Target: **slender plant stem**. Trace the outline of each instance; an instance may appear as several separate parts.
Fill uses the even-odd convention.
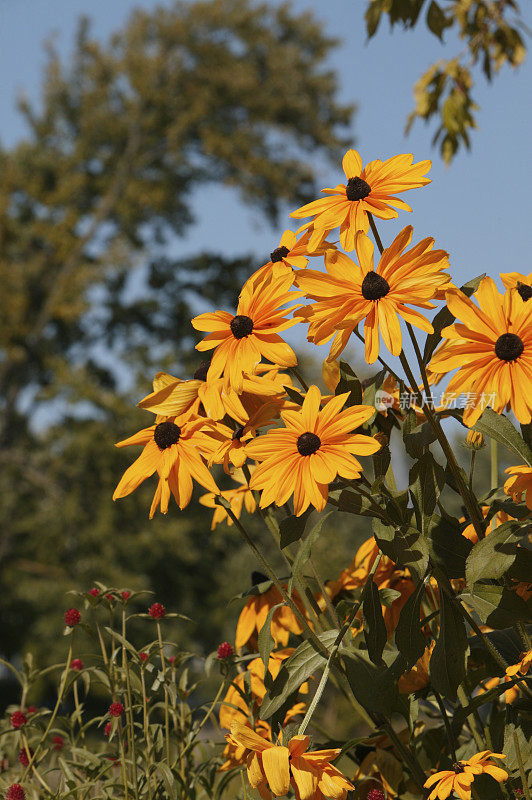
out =
[[[491,489],[496,489],[498,486],[498,444],[495,439],[491,439],[490,444],[490,485]]]
[[[451,754],[453,760],[453,764],[457,762],[455,739],[441,695],[432,686],[432,690],[440,710],[441,715],[445,726],[448,742]]]
[[[165,736],[167,763],[169,767],[171,763],[170,744],[169,708],[169,697],[166,682],[167,684],[166,671],[166,662],[163,645],[162,634],[159,620],[156,622],[161,666],[164,683],[165,707]]]
[[[135,733],[131,685],[128,660],[125,646],[123,642],[126,641],[126,611],[124,606],[122,610],[122,668],[125,678],[126,685],[127,703],[126,717],[129,729],[129,736],[131,740],[131,756],[133,776],[134,793],[136,800],[139,800],[138,775],[135,742]]]
[[[469,485],[469,490],[472,495],[474,491],[473,483],[474,479],[474,473],[477,451],[472,449],[471,456],[470,468]]]
[[[308,384],[306,382],[295,367],[290,367],[289,370],[292,374],[296,377],[304,391],[307,392],[309,388]]]
[[[317,647],[319,652],[328,657],[329,653],[327,649],[316,635],[309,625],[305,617],[297,607],[292,598],[288,595],[271,567],[263,555],[253,541],[244,527],[231,509],[227,506],[226,510],[244,539],[262,566],[268,576],[273,582],[280,594],[299,620],[307,636],[313,643]]]
[[[530,788],[529,788],[521,751],[518,736],[516,731],[514,729],[513,736],[514,744],[519,767],[519,770],[523,789],[526,800],[531,800]]]
[[[368,212],[367,214],[372,232],[374,236],[376,243],[380,253],[382,254],[384,250],[378,231],[375,224],[374,219],[372,214]]]
[[[345,636],[359,611],[362,604],[362,599],[360,599],[353,608],[348,618],[344,623],[338,634],[332,647],[320,681],[317,689],[306,713],[304,718],[299,727],[298,734],[302,735],[305,731],[320,700],[326,684],[335,658]],[[373,580],[373,577],[382,557],[382,553],[379,553],[371,569],[367,579],[368,581]]]
[[[491,742],[488,741],[486,736],[486,742],[483,741],[481,733],[482,725],[477,713],[475,712],[469,712],[468,719],[475,742],[479,751],[479,752],[487,748],[491,750]],[[470,700],[461,684],[457,689],[457,694],[459,702],[464,709],[468,707]],[[486,734],[486,730],[484,730],[484,734]]]
[[[146,687],[144,671],[144,667],[141,665],[141,682],[143,711],[143,720],[144,738],[146,743],[147,755],[147,763],[146,776],[149,800],[152,800],[152,790],[150,777],[150,771],[153,764],[153,755],[149,730],[149,720],[147,710]]]

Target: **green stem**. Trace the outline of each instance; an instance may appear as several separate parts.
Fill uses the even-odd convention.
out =
[[[126,649],[123,642],[126,641],[126,614],[125,606],[122,610],[122,667],[126,682],[127,706],[126,717],[129,729],[129,737],[131,741],[130,747],[131,757],[133,768],[133,775],[134,793],[136,800],[139,800],[138,779],[137,764],[135,742],[135,735],[132,698],[130,675]]]
[[[453,764],[457,762],[455,739],[453,733],[441,695],[432,686],[432,690],[438,705],[445,726],[448,743],[453,763]]]
[[[384,249],[378,232],[372,214],[368,212],[367,214],[372,232],[374,236],[377,246],[381,255],[382,255]]]
[[[498,444],[495,439],[491,439],[490,444],[490,483],[491,489],[496,489],[498,486]]]
[[[157,631],[161,664],[161,669],[163,674],[165,702],[165,736],[167,763],[169,768],[171,763],[170,750],[170,737],[169,714],[169,699],[167,687],[166,668],[166,663],[164,653],[161,628],[159,620],[157,620]]]
[[[308,392],[309,387],[305,380],[303,378],[295,367],[290,367],[289,370],[297,379],[305,392]]]
[[[311,640],[321,654],[328,658],[329,652],[310,627],[305,617],[300,611],[292,599],[286,592],[273,570],[263,555],[255,544],[242,524],[233,512],[229,506],[225,509],[238,530],[262,566],[265,572],[272,581],[281,595],[298,619],[305,633],[307,638]]]
[[[522,757],[518,736],[516,731],[514,731],[513,736],[516,754],[518,762],[520,775],[523,789],[526,800],[531,800],[531,796],[530,791]]]

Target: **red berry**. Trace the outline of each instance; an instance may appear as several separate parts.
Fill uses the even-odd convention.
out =
[[[19,752],[18,756],[18,760],[21,765],[25,767],[29,766],[29,758],[32,757],[34,752],[32,748],[29,748],[27,753],[26,749],[22,748]],[[29,757],[28,758],[28,753],[29,751]]]
[[[127,602],[131,595],[131,592],[127,590],[123,590],[125,591],[122,591],[121,596],[124,602]]]
[[[169,662],[172,666],[175,662],[176,658],[175,656],[171,656],[169,659]]]
[[[64,740],[62,736],[58,735],[54,735],[52,740],[54,743],[54,750],[59,751],[57,750],[61,750],[64,746]]]
[[[84,667],[82,660],[78,658],[74,658],[71,662],[71,669],[75,671],[82,671]]]
[[[232,645],[228,642],[222,642],[218,647],[217,654],[218,660],[224,660],[230,658],[234,655],[234,651]]]
[[[111,722],[107,722],[104,728],[104,734],[107,738],[110,736],[111,730],[112,725]]]
[[[120,717],[124,712],[124,706],[119,702],[113,702],[109,707],[109,713],[111,717]]]
[[[144,663],[146,662],[148,658],[148,654],[146,652],[142,651],[143,652],[139,652],[139,656],[140,660]]]
[[[149,608],[148,612],[151,617],[156,619],[160,619],[164,617],[166,613],[165,607],[160,603],[156,602]]]
[[[367,796],[367,800],[385,800],[385,796],[383,792],[379,789],[374,788],[370,790]]]
[[[71,608],[66,611],[64,616],[65,624],[69,627],[73,627],[79,624],[81,620],[81,615],[79,611],[75,608]]]
[[[106,593],[105,597],[109,602],[113,602],[115,599],[114,595],[111,593]]]
[[[15,711],[11,716],[10,720],[11,724],[14,729],[19,729],[23,727],[27,722],[27,718],[25,714],[21,711]]]
[[[97,597],[100,595],[100,591],[98,588],[94,587],[89,590],[89,594],[94,597],[96,598]]]
[[[24,788],[20,784],[16,783],[9,786],[6,793],[6,800],[25,800],[26,796]]]

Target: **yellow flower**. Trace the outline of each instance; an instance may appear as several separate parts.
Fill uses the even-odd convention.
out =
[[[216,497],[220,496],[230,503],[231,511],[239,520],[244,507],[248,513],[253,513],[256,509],[256,502],[253,494],[247,485],[247,481],[242,474],[237,470],[232,477],[243,485],[231,489],[225,490],[218,493],[211,492],[200,497],[199,502],[206,507],[214,509],[214,512],[211,524],[211,530],[214,530],[217,525],[225,521],[229,527],[233,525],[233,521],[224,507],[215,502]]]
[[[273,744],[260,737],[247,725],[233,721],[230,734],[226,736],[226,740],[238,743],[250,751],[247,761],[247,773],[251,787],[264,790],[269,788],[273,795],[277,797],[286,796],[292,785],[299,800],[320,800],[323,796],[340,800],[345,800],[347,793],[355,788],[330,762],[336,758],[340,752],[340,748],[315,751],[307,751],[310,741],[308,736],[293,736],[286,746]]]
[[[210,332],[195,348],[201,351],[214,350],[207,376],[207,383],[223,375],[225,390],[232,389],[239,394],[243,391],[244,374],[251,375],[262,358],[267,359],[277,366],[283,368],[295,366],[297,362],[294,352],[278,334],[296,324],[298,320],[288,319],[286,315],[294,307],[281,310],[283,306],[301,294],[289,292],[293,282],[292,275],[268,276],[253,286],[246,284],[241,292],[236,315],[223,311],[201,314],[191,321],[196,330]]]
[[[246,702],[246,684],[248,684],[251,697],[253,715],[256,713],[266,694],[265,675],[264,663],[261,658],[256,658],[248,662],[246,671],[236,675],[220,706],[219,719],[221,727],[229,729],[234,719],[244,723],[250,715],[250,710]],[[294,648],[288,648],[271,653],[268,663],[268,672],[272,680],[276,678],[281,668],[283,661],[289,657],[294,652]],[[308,693],[308,684],[303,684],[299,691],[303,693]],[[297,705],[298,711],[295,713],[300,713],[301,707]]]
[[[345,154],[342,164],[346,179],[346,184],[338,184],[334,189],[328,188],[322,191],[329,196],[312,202],[291,213],[291,217],[296,218],[313,217],[309,247],[313,248],[317,242],[335,228],[340,226],[340,239],[343,249],[348,252],[353,249],[355,233],[360,230],[367,232],[369,228],[368,212],[381,219],[390,219],[398,216],[397,208],[408,211],[413,209],[393,194],[426,185],[431,181],[424,176],[431,167],[431,162],[427,160],[413,164],[413,154],[406,154],[395,156],[385,161],[375,160],[363,168],[361,158],[355,150],[351,149]],[[310,227],[306,225],[298,230]]]
[[[167,513],[170,497],[172,493],[180,509],[186,508],[191,499],[193,487],[193,479],[212,492],[219,493],[218,487],[207,468],[202,457],[208,450],[208,440],[204,433],[207,421],[203,418],[183,416],[179,417],[172,417],[140,431],[127,439],[116,444],[117,448],[132,445],[145,445],[142,453],[123,475],[113,495],[113,500],[129,495],[147,478],[157,472],[159,479],[149,514],[151,520],[159,504],[163,513]]]
[[[245,446],[255,437],[257,429],[270,423],[279,413],[279,405],[274,402],[265,402],[258,410],[244,425],[238,425],[235,429],[231,428],[219,422],[210,434],[213,440],[213,451],[209,461],[209,468],[214,464],[223,464],[224,471],[228,474],[232,473],[230,465],[240,468],[246,463],[246,455]]]
[[[460,761],[453,765],[453,769],[441,771],[431,776],[423,785],[427,788],[434,787],[427,800],[444,800],[454,791],[461,800],[471,800],[471,785],[477,775],[488,774],[501,784],[508,778],[508,773],[492,762],[491,758],[503,759],[507,757],[503,754],[495,753],[485,750],[466,761]]]
[[[273,503],[283,506],[293,494],[294,500],[294,513],[299,517],[311,504],[320,512],[327,504],[329,484],[338,476],[353,480],[361,475],[362,467],[353,454],[371,455],[381,447],[372,437],[359,434],[349,434],[373,416],[374,408],[367,406],[355,406],[341,410],[349,396],[348,392],[330,400],[320,412],[321,393],[316,386],[310,386],[300,411],[285,411],[280,414],[286,427],[273,429],[246,446],[247,455],[261,463],[255,468],[249,488],[262,490],[260,505],[261,509]]]
[[[532,468],[524,465],[506,468],[505,472],[511,475],[504,484],[504,491],[517,503],[525,501],[528,508],[532,511]]]
[[[507,408],[512,409],[520,423],[529,424],[532,418],[532,343],[531,306],[520,301],[515,292],[507,291],[505,295],[500,295],[492,278],[486,277],[481,282],[475,295],[479,306],[458,290],[447,291],[447,303],[452,314],[461,321],[442,329],[442,337],[454,343],[451,348],[444,347],[437,350],[430,363],[431,372],[445,373],[458,367],[457,372],[448,384],[447,393],[468,393],[473,395],[473,402],[464,409],[463,423],[472,427],[488,404],[499,414]]]
[[[506,670],[506,675],[511,678],[519,674],[526,675],[528,672],[532,663],[532,649],[523,654],[521,660],[517,664],[509,666]]]
[[[521,299],[526,302],[532,298],[532,273],[525,275],[521,273],[513,272],[509,273],[501,273],[501,278],[504,285],[507,289],[515,290]]]
[[[317,243],[313,251],[309,251],[308,244],[311,235],[308,230],[299,238],[290,230],[285,230],[278,245],[270,255],[270,261],[250,276],[247,283],[254,285],[265,277],[272,274],[276,275],[291,274],[293,269],[304,269],[308,263],[308,256],[321,256],[330,248],[335,249],[335,245],[326,241],[321,241]]]
[[[469,449],[475,451],[482,449],[485,445],[485,441],[484,436],[481,432],[473,430],[469,430],[466,436],[465,442],[465,446]]]
[[[252,595],[247,601],[238,619],[235,640],[235,648],[240,649],[252,639],[256,643],[255,635],[258,635],[266,621],[270,609],[279,604],[283,603],[283,599],[276,586],[271,586],[268,590],[262,593]],[[302,632],[301,624],[289,606],[283,605],[274,612],[271,622],[271,634],[276,644],[286,648],[291,632],[299,636]],[[304,606],[298,593],[295,590],[292,594],[292,599],[303,615],[305,614]],[[253,573],[253,584],[259,584],[268,579],[260,573]]]
[[[431,302],[439,289],[449,284],[449,275],[443,271],[448,265],[448,254],[442,250],[433,250],[434,239],[428,237],[404,253],[412,238],[413,228],[409,225],[397,236],[389,247],[385,249],[375,271],[373,261],[374,247],[369,238],[361,232],[356,235],[354,244],[359,265],[339,251],[327,251],[325,258],[327,274],[309,269],[296,273],[296,283],[307,295],[318,302],[297,310],[295,315],[309,322],[308,339],[318,346],[333,339],[329,359],[336,359],[346,346],[354,329],[364,318],[365,356],[367,363],[374,363],[379,354],[379,333],[392,354],[398,356],[402,350],[401,318],[428,333],[433,332],[433,326],[421,313],[404,305],[411,304],[428,310],[435,307]]]

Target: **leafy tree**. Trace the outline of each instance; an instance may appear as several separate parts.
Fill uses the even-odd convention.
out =
[[[437,126],[432,143],[437,144],[445,161],[450,162],[461,145],[470,148],[470,131],[476,127],[475,112],[479,109],[472,96],[475,72],[481,71],[489,82],[505,64],[515,69],[524,61],[526,50],[523,35],[528,32],[520,13],[519,5],[513,0],[446,0],[439,2],[431,0],[369,0],[365,15],[368,35],[372,37],[376,34],[382,18],[387,16],[392,27],[399,25],[406,29],[414,28],[423,18],[429,31],[442,41],[446,31],[453,33],[464,45],[462,52],[452,58],[438,60],[425,71],[414,87],[415,108],[408,117],[407,132],[417,118],[427,121],[435,120]]]
[[[214,252],[183,260],[168,258],[168,247],[194,223],[190,200],[198,186],[229,185],[273,222],[283,202],[301,203],[316,196],[309,156],[337,158],[344,145],[339,131],[350,121],[351,109],[336,102],[336,77],[325,64],[333,44],[310,14],[295,15],[288,6],[257,5],[246,0],[213,0],[136,12],[107,45],[93,39],[86,21],[80,24],[73,61],[66,65],[50,50],[39,107],[22,104],[30,135],[10,150],[0,150],[0,505],[3,509],[0,550],[2,649],[10,655],[37,643],[48,656],[48,630],[56,630],[66,590],[97,580],[154,588],[186,614],[202,601],[202,618],[212,620],[201,636],[215,638],[217,601],[222,580],[221,558],[239,558],[222,535],[211,538],[209,513],[199,509],[163,527],[146,519],[148,490],[126,505],[110,503],[113,487],[131,456],[114,450],[113,442],[152,420],[130,409],[134,401],[149,391],[153,371],[165,364],[182,376],[191,370],[192,330],[189,321],[200,298],[230,304],[254,262],[246,254],[230,260]]]

